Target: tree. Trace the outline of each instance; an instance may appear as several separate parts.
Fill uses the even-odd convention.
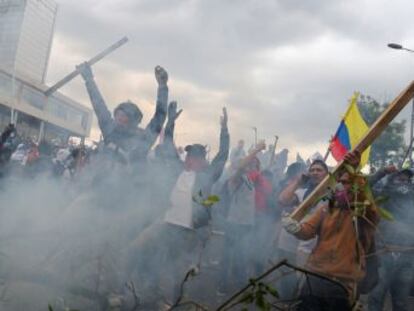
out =
[[[406,120],[402,120],[400,121],[393,121],[377,139],[372,145],[369,162],[370,166],[377,169],[391,163],[398,165],[402,160],[405,154],[406,146],[404,136],[406,125]],[[362,116],[369,126],[373,124],[375,121],[387,107],[390,103],[383,103],[381,104],[373,98],[369,96],[361,94],[358,100],[358,106],[362,115]]]

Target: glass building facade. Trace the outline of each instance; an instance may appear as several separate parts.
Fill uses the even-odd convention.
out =
[[[0,64],[1,68],[15,75],[31,82],[40,84],[44,83],[47,70],[48,61],[53,37],[54,26],[57,10],[57,5],[54,0],[0,0]]]
[[[44,84],[54,31],[54,27],[57,10],[57,3],[53,0],[0,0],[0,131],[11,122],[15,122],[19,133],[24,137],[50,140],[57,137],[64,141],[70,136],[85,137],[89,135],[92,121],[92,110],[57,92],[48,97],[43,94],[48,87]]]

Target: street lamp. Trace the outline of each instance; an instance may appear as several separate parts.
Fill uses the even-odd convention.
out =
[[[390,48],[399,50],[403,50],[408,51],[413,53],[414,51],[414,50],[406,48],[399,44],[393,43],[389,43],[387,46]]]
[[[411,121],[410,136],[410,141],[408,149],[405,157],[402,162],[404,162],[407,156],[409,156],[410,169],[413,165],[412,152],[413,152],[414,126],[414,100],[413,98],[412,105]],[[414,54],[414,50],[405,47],[399,44],[395,43],[389,43],[387,46],[390,48],[398,50],[403,50],[407,51]],[[401,163],[402,166],[404,164],[402,163]]]

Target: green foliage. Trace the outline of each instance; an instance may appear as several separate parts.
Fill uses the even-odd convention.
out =
[[[245,306],[241,310],[248,310],[247,306],[254,304],[258,310],[267,311],[272,310],[272,305],[268,298],[279,298],[279,295],[276,289],[265,283],[257,281],[253,279],[249,280],[250,285],[249,289],[244,293],[237,303]]]
[[[220,199],[219,197],[215,195],[210,195],[212,196],[206,197],[208,198],[204,200],[200,203],[204,206],[207,207],[212,207],[212,206],[220,201]]]
[[[348,173],[352,175],[356,174],[355,168],[352,166],[346,163],[344,163],[344,166]]]
[[[325,200],[331,200],[334,194],[334,190],[337,183],[336,179],[333,173],[329,172],[328,173],[328,182],[327,189],[326,193],[318,197],[314,203],[313,204],[315,205],[319,203],[320,201]],[[306,214],[307,214],[311,211],[307,209]]]
[[[387,202],[389,198],[385,196],[379,196],[377,197],[376,197],[375,201],[377,205],[383,204],[383,203]]]
[[[393,216],[390,212],[383,208],[380,207],[378,208],[380,216],[384,219],[390,221],[394,221],[394,217]]]
[[[334,175],[335,174],[333,174],[330,172],[328,172],[329,186],[329,187],[333,188],[336,184],[336,179]]]
[[[220,201],[220,197],[216,195],[211,195],[206,198],[204,198],[201,190],[200,190],[197,197],[195,196],[193,196],[192,201],[196,203],[207,208],[211,208],[212,206],[216,204]]]
[[[353,201],[349,204],[353,209],[353,213],[358,217],[365,217],[367,208],[376,208],[381,218],[391,221],[394,220],[393,215],[388,211],[378,206],[388,200],[387,198],[382,196],[375,198],[373,194],[367,178],[366,176],[357,170],[353,170],[353,174],[346,164],[344,165],[354,181],[351,186],[351,191],[353,195]]]
[[[404,135],[406,124],[406,120],[394,121],[388,125],[388,126],[385,130],[373,144],[371,148],[369,163],[371,166],[377,169],[382,167],[390,162],[397,164],[403,159],[406,148],[404,139]],[[358,102],[358,105],[361,113],[368,125],[372,125],[380,115],[387,107],[388,103],[381,104],[370,96],[360,95]]]

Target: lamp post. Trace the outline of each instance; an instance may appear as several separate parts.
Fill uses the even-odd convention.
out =
[[[414,50],[410,49],[407,48],[399,44],[393,43],[389,43],[387,46],[390,48],[400,50],[404,50],[409,52],[414,53]]]
[[[401,164],[401,166],[403,165],[406,157],[408,156],[409,157],[410,169],[413,165],[413,161],[412,156],[413,149],[414,131],[414,100],[413,98],[412,103],[411,121],[410,134],[410,140],[406,156],[403,160]],[[405,47],[399,44],[395,43],[389,43],[387,46],[390,48],[398,50],[403,50],[414,54],[414,50]]]

